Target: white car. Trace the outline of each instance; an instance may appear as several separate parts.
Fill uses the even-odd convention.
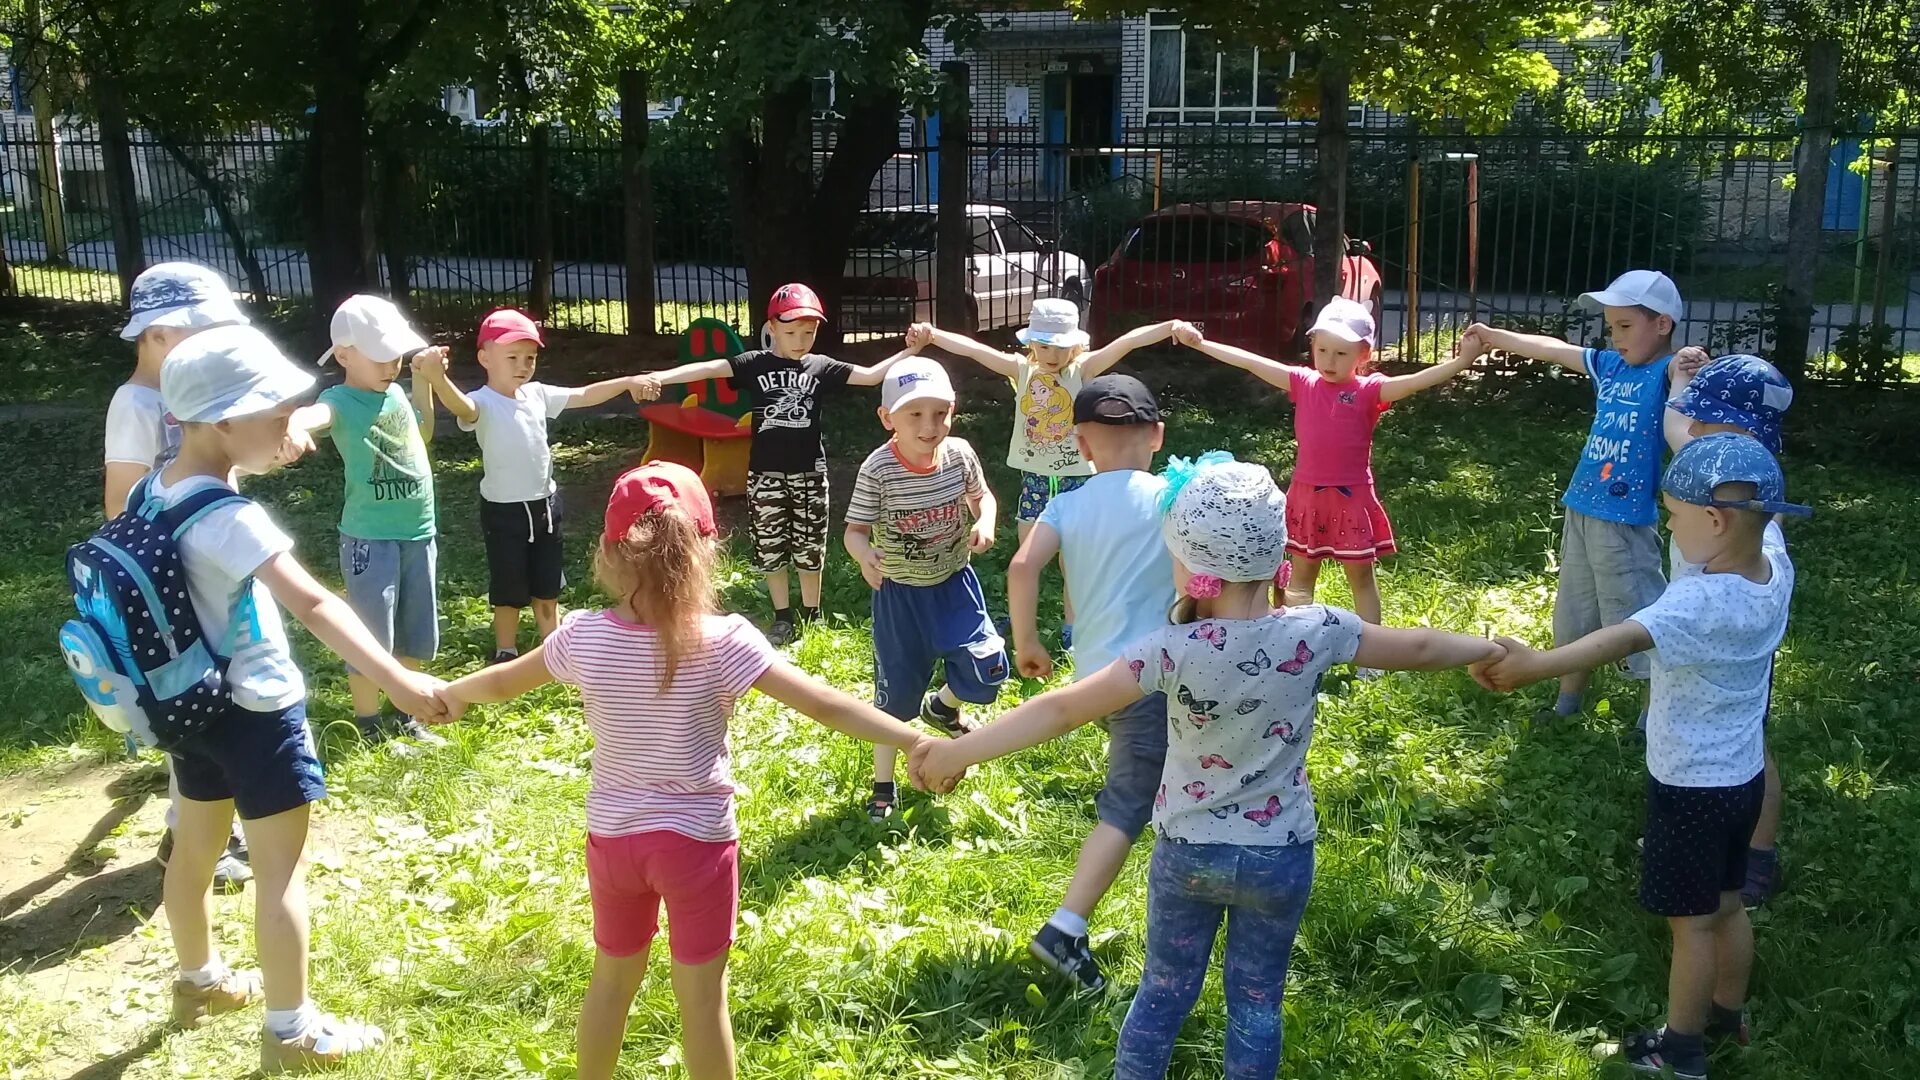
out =
[[[937,206],[922,204],[868,209],[857,220],[845,273],[842,313],[843,328],[850,333],[902,333],[912,321],[933,321]],[[1089,284],[1084,260],[1040,239],[1003,206],[972,203],[965,208],[970,239],[968,308],[972,325],[966,332],[984,332],[1024,326],[1035,299],[1063,297],[1084,307]]]

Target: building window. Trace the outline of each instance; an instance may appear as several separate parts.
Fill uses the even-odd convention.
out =
[[[1177,13],[1155,12],[1148,15],[1148,46],[1146,58],[1147,123],[1260,124],[1287,122],[1282,95],[1283,84],[1295,74],[1294,53],[1244,47],[1224,49],[1203,27],[1190,30],[1181,25]],[[1364,106],[1355,104],[1350,110],[1350,122],[1357,126],[1364,122]]]

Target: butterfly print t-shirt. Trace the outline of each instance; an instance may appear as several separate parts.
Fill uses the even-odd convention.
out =
[[[1207,620],[1166,627],[1136,642],[1122,655],[1145,691],[1167,694],[1169,718],[1168,751],[1153,816],[1159,835],[1173,842],[1279,846],[1312,842],[1318,829],[1305,765],[1321,678],[1331,666],[1352,661],[1360,642],[1362,622],[1354,612],[1312,604],[1253,620]]]

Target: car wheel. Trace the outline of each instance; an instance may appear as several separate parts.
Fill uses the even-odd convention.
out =
[[[1376,331],[1376,336],[1383,336],[1384,328],[1384,314],[1382,290],[1378,284],[1371,290],[1368,300],[1369,310],[1374,320]]]
[[[1074,304],[1078,310],[1081,324],[1083,328],[1089,325],[1090,306],[1085,294],[1085,286],[1079,277],[1067,279],[1060,289],[1060,298]]]
[[[1314,305],[1310,302],[1303,306],[1296,329],[1294,347],[1299,357],[1311,358],[1310,333],[1316,314]]]

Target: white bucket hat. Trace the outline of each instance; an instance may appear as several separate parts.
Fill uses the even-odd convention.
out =
[[[161,374],[161,398],[166,409],[179,422],[213,423],[267,412],[310,391],[317,379],[290,361],[267,336],[251,326],[216,327],[197,334],[175,347],[163,362]]]
[[[129,291],[130,319],[119,335],[126,340],[134,340],[147,329],[154,326],[202,329],[221,325],[246,325],[250,321],[234,299],[231,287],[224,277],[212,269],[191,262],[165,262],[151,266],[136,277]]]
[[[317,361],[322,366],[333,359],[336,349],[353,346],[375,363],[389,363],[409,353],[427,347],[428,343],[409,323],[403,313],[391,302],[380,296],[357,294],[347,298],[336,310],[330,324],[331,347]]]
[[[1041,344],[1065,348],[1085,346],[1091,341],[1088,333],[1079,326],[1079,307],[1068,300],[1053,298],[1036,300],[1032,305],[1028,326],[1015,334],[1021,345]]]
[[[1237,461],[1226,451],[1212,451],[1195,460],[1173,457],[1163,474],[1169,483],[1163,497],[1163,536],[1171,554],[1192,573],[1228,582],[1271,581],[1284,560],[1287,535],[1285,497],[1265,466]]]

